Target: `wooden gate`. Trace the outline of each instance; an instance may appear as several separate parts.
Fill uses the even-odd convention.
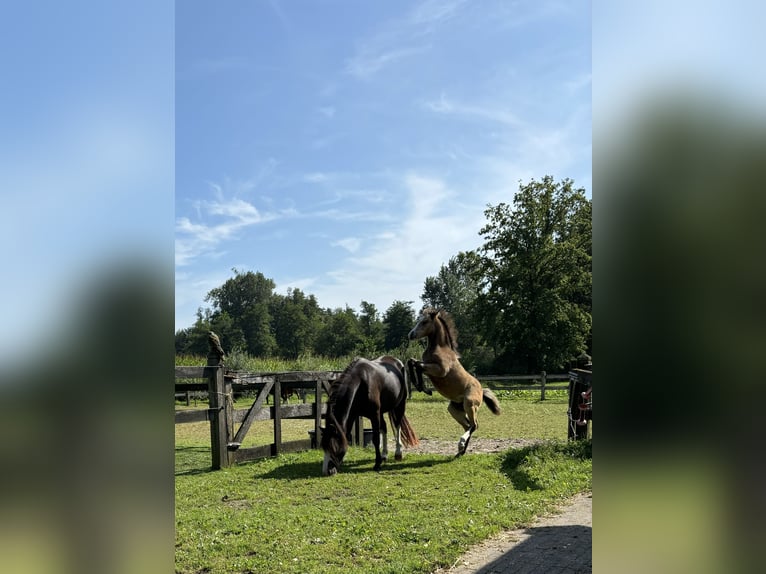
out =
[[[314,437],[319,437],[322,418],[327,412],[327,403],[323,398],[329,394],[329,386],[339,373],[335,371],[314,371],[256,374],[229,374],[224,372],[224,366],[175,367],[176,382],[180,379],[205,379],[206,383],[176,383],[176,392],[207,390],[209,407],[204,410],[182,410],[175,413],[176,424],[210,420],[212,469],[226,468],[234,463],[274,456],[281,453],[307,450],[313,447],[311,438],[282,442],[282,420],[291,418],[314,419]],[[268,445],[246,448],[241,446],[253,422],[273,419],[273,442]],[[294,405],[287,405],[282,403],[282,388],[285,384],[314,394],[314,402]],[[246,390],[255,391],[256,397],[252,405],[245,409],[234,409],[233,392]],[[267,405],[267,397],[273,397],[273,405]]]

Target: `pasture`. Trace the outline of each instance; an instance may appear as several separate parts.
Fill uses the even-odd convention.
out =
[[[387,461],[380,472],[373,472],[374,448],[351,447],[339,473],[333,477],[321,477],[322,450],[289,454],[210,472],[209,423],[176,425],[176,571],[182,573],[241,573],[256,572],[325,573],[352,570],[365,573],[430,572],[439,567],[448,567],[471,545],[503,529],[524,525],[571,494],[591,489],[591,441],[566,443],[566,392],[558,392],[542,403],[523,392],[498,392],[504,413],[496,418],[483,406],[479,412],[479,426],[466,456],[455,460],[452,454],[413,454],[405,449],[403,462]],[[407,415],[421,439],[450,440],[456,445],[462,430],[448,413],[445,399],[417,394],[407,405]],[[471,448],[485,438],[541,439],[545,442],[494,454],[476,454]],[[312,421],[284,420],[282,430],[284,439],[305,438]],[[269,444],[272,430],[269,420],[255,423],[247,439],[254,445]],[[239,401],[237,407],[247,406],[252,400]]]

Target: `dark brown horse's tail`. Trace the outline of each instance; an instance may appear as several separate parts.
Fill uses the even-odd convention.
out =
[[[403,415],[399,425],[401,430],[401,438],[402,442],[405,447],[413,447],[419,445],[419,439],[414,429],[405,415]],[[396,427],[392,412],[389,413],[392,426]]]
[[[491,412],[496,415],[500,415],[502,411],[500,406],[499,401],[493,391],[487,388],[482,388],[484,401],[487,405]]]

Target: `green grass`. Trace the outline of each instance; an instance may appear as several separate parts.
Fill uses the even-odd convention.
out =
[[[408,456],[402,462],[386,464],[380,473],[372,472],[370,458],[363,448],[350,450],[341,473],[331,478],[320,477],[321,452],[315,451],[281,456],[214,472],[179,476],[176,481],[176,572],[258,572],[321,573],[353,571],[362,573],[425,572],[451,565],[469,546],[503,529],[524,525],[562,499],[591,487],[591,456],[589,443],[568,444],[556,442],[490,455],[468,455],[456,460],[450,456],[426,455]]]
[[[182,573],[309,572],[317,574],[352,570],[364,573],[430,572],[439,567],[448,567],[471,545],[503,529],[525,525],[564,498],[591,488],[591,442],[566,443],[566,399],[544,401],[504,397],[500,399],[504,414],[497,418],[484,407],[479,411],[480,427],[475,438],[543,438],[549,442],[495,454],[469,454],[459,459],[445,455],[418,455],[405,452],[404,461],[385,463],[382,472],[373,472],[374,452],[371,448],[351,448],[338,475],[331,478],[321,477],[322,452],[316,450],[257,461],[214,472],[210,471],[209,423],[176,425],[176,571]],[[407,406],[408,416],[421,438],[457,440],[460,429],[447,412],[445,399],[418,394]],[[313,421],[283,421],[283,439],[304,438]],[[271,443],[271,422],[253,424],[254,444]],[[251,399],[237,407],[251,405]]]

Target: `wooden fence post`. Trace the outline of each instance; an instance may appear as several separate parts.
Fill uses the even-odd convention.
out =
[[[545,370],[541,371],[541,401],[544,401],[546,397],[545,396],[546,390],[547,374]]]
[[[314,405],[315,409],[314,414],[314,430],[315,448],[321,448],[321,430],[320,430],[322,418],[322,405],[321,400],[323,387],[322,382],[318,377],[316,381],[315,392],[316,392]]]
[[[271,453],[276,456],[282,452],[282,440],[281,425],[282,421],[281,404],[281,396],[282,386],[281,377],[277,375],[274,387],[274,445]]]
[[[208,338],[209,350],[205,372],[208,382],[209,407],[208,411],[211,425],[211,440],[212,466],[213,470],[228,467],[230,463],[227,445],[229,441],[229,429],[233,420],[233,400],[230,384],[226,385],[223,366],[224,353],[217,335],[210,330]]]
[[[229,460],[227,447],[228,439],[228,416],[231,409],[226,391],[224,381],[223,366],[209,366],[205,368],[208,379],[209,408],[211,435],[212,467],[215,470],[229,466]]]

